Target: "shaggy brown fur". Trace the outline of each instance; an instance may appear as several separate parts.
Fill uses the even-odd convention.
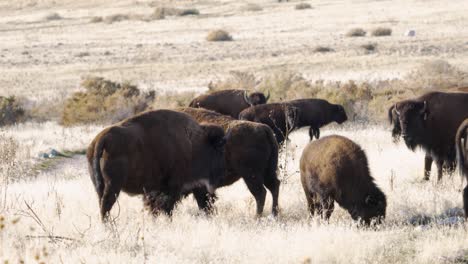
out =
[[[268,100],[270,96],[266,97],[263,93],[259,92],[254,92],[249,95],[247,90],[220,90],[201,95],[191,101],[188,107],[199,108],[203,108],[207,109],[212,110],[219,113],[230,116],[237,119],[241,111],[253,105],[265,104]]]
[[[386,206],[386,198],[384,194],[376,185],[369,172],[366,155],[359,145],[346,138],[341,136],[333,135],[309,143],[303,151],[300,162],[301,180],[308,204],[309,210],[312,216],[316,212],[327,220],[334,210],[334,200],[349,212],[354,220],[361,218],[368,225],[373,217],[378,221],[385,216]]]
[[[456,146],[458,161],[459,170],[461,174],[465,177],[467,181],[467,185],[464,189],[463,196],[464,205],[465,217],[468,218],[468,117],[460,126],[457,132],[456,139]]]
[[[168,110],[156,110],[142,113],[111,126],[100,132],[88,147],[87,156],[90,175],[97,192],[103,221],[105,221],[121,190],[131,195],[144,194],[145,203],[151,207],[153,213],[157,213],[161,210],[170,214],[183,192],[190,191],[204,184],[212,193],[224,175],[225,165],[222,157],[225,142],[224,133],[221,127],[213,125],[200,125],[188,115]]]
[[[267,104],[250,107],[240,113],[239,119],[262,123],[266,124],[272,128],[275,134],[278,143],[282,143],[290,131],[306,126],[310,126],[309,133],[310,139],[316,138],[320,138],[320,127],[324,126],[332,122],[337,122],[339,125],[347,120],[347,116],[344,109],[341,105],[330,104],[328,101],[320,99],[299,99],[281,103],[277,103]]]
[[[459,126],[468,115],[468,93],[452,93],[432,92],[423,95],[415,99],[401,101],[389,108],[389,120],[392,125],[393,122],[392,136],[397,139],[402,136],[408,148],[412,150],[418,147],[424,149],[426,153],[425,160],[424,179],[428,180],[430,175],[431,166],[434,159],[436,162],[438,173],[438,181],[442,178],[443,167],[451,173],[455,168],[456,155],[454,143],[456,133]]]
[[[229,137],[225,149],[226,175],[223,182],[218,186],[224,186],[231,185],[242,177],[248,188],[256,200],[257,206],[257,215],[262,214],[264,206],[266,193],[264,186],[269,189],[272,195],[273,201],[272,213],[276,216],[278,212],[279,181],[277,177],[278,147],[272,131],[268,126],[247,121],[240,121],[228,116],[223,115],[206,109],[184,108],[178,110],[190,115],[199,122],[207,122],[219,125],[229,132]],[[210,206],[209,199],[214,198],[209,196],[203,188],[193,192],[201,209],[209,210]]]

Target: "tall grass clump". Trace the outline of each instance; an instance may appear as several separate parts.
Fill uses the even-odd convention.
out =
[[[259,79],[257,79],[255,75],[249,72],[237,71],[231,71],[229,76],[224,80],[217,81],[209,83],[208,88],[211,91],[231,89],[244,89],[251,90],[256,88],[256,86],[262,81]]]
[[[423,63],[405,76],[405,81],[406,79],[408,85],[408,89],[425,90],[434,90],[447,89],[449,88],[467,86],[468,84],[468,72],[465,72],[444,60],[431,60]]]
[[[25,111],[21,105],[18,101],[16,97],[10,96],[11,97],[6,97],[0,96],[0,126],[11,125],[25,120]]]
[[[385,36],[390,36],[392,33],[392,29],[389,28],[379,27],[372,30],[371,35],[376,37]]]
[[[347,38],[348,37],[364,37],[366,35],[366,31],[361,28],[354,28],[350,30],[346,33]]]
[[[130,84],[129,82],[119,83],[108,80],[101,77],[88,77],[80,84],[86,91],[77,92],[67,99],[64,106],[61,119],[61,123],[66,126],[87,123],[106,123],[118,121],[145,110],[151,104],[154,99],[154,92],[142,93],[137,86]]]

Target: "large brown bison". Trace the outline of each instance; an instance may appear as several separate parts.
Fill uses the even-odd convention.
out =
[[[261,104],[265,104],[269,100],[269,95],[265,97],[263,93],[259,92],[255,92],[248,94],[248,90],[234,89],[229,90],[224,90],[216,91],[201,95],[193,99],[189,105],[189,107],[198,108],[203,108],[215,111],[224,115],[228,115],[232,117],[237,119],[241,111],[248,107]]]
[[[204,109],[186,108],[177,109],[188,114],[199,122],[207,122],[219,125],[229,132],[230,136],[226,143],[225,150],[226,174],[224,180],[218,186],[227,186],[232,184],[242,177],[249,190],[255,198],[257,206],[256,215],[261,215],[263,211],[265,201],[266,193],[264,186],[271,192],[273,200],[272,214],[276,216],[278,213],[278,199],[280,182],[277,178],[278,147],[272,131],[268,126],[247,121],[241,121],[228,116]],[[205,188],[199,188],[193,192],[200,209],[211,210],[211,205],[210,200],[215,198],[207,192]]]
[[[422,148],[426,153],[425,158],[424,179],[428,181],[430,174],[431,166],[434,159],[436,162],[438,173],[438,181],[442,178],[443,169],[446,168],[451,174],[455,167],[455,161],[456,154],[454,145],[456,132],[459,126],[468,115],[468,93],[453,93],[431,92],[414,99],[401,101],[390,107],[388,113],[390,123],[393,124],[392,135],[396,141],[401,135],[407,147],[412,150],[418,147]]]
[[[354,220],[362,219],[366,224],[370,223],[372,219],[376,219],[378,223],[385,216],[386,208],[386,198],[384,194],[376,185],[369,171],[367,159],[364,151],[357,144],[342,136],[333,135],[308,143],[302,154],[300,162],[301,181],[306,197],[309,210],[312,216],[316,212],[327,220],[330,217],[334,209],[334,201],[349,212]]]
[[[216,125],[206,124],[200,125],[188,115],[170,110],[157,110],[142,113],[106,128],[98,134],[89,146],[87,152],[87,157],[91,179],[97,192],[99,200],[101,217],[105,221],[121,190],[131,195],[144,194],[144,201],[155,214],[161,211],[170,214],[182,194],[204,185],[209,192],[213,192],[224,175],[225,165],[223,157],[224,145],[227,139],[222,128]]]
[[[339,125],[347,120],[347,116],[343,106],[329,103],[328,101],[320,99],[299,99],[281,103],[274,103],[255,106],[250,107],[242,111],[239,116],[239,119],[262,123],[266,124],[272,128],[275,134],[278,143],[282,143],[290,131],[306,126],[310,126],[309,133],[311,141],[315,136],[318,140],[320,136],[320,127],[324,126],[332,122],[337,122]]]
[[[458,161],[459,170],[462,175],[466,178],[467,184],[463,192],[463,199],[464,205],[465,217],[468,218],[468,117],[460,126],[457,132],[456,139],[456,146]]]

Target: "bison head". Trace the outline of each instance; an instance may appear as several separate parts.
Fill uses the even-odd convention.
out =
[[[394,110],[397,116],[399,123],[399,127],[403,138],[407,147],[413,150],[419,145],[421,144],[424,139],[425,135],[426,121],[429,115],[427,104],[426,102],[412,101],[404,101],[396,104]]]
[[[343,107],[344,106],[339,105],[335,105],[333,115],[333,120],[339,124],[341,124],[346,121],[347,121],[348,118],[346,113]]]
[[[230,131],[225,136],[224,130],[220,126],[204,123],[206,124],[201,124],[201,126],[205,132],[209,145],[206,153],[211,165],[209,169],[209,181],[211,186],[217,186],[223,181],[225,168],[224,152],[224,148],[227,141],[230,136]],[[214,192],[214,190],[207,190],[210,192]]]
[[[351,215],[354,220],[359,220],[363,221],[367,226],[374,220],[376,224],[380,224],[385,216],[386,212],[386,199],[385,195],[381,191],[377,189],[376,191],[365,196],[364,201],[354,207],[351,211]]]
[[[247,96],[247,92],[245,92],[244,97],[245,101],[251,106],[262,104],[265,104],[268,100],[270,96],[270,94],[268,94],[265,98],[265,95],[263,93],[259,92],[254,92]]]

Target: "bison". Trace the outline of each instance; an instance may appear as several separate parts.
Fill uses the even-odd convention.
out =
[[[309,134],[311,141],[315,136],[318,140],[320,136],[320,127],[324,126],[332,122],[337,122],[339,125],[347,120],[347,116],[343,106],[329,103],[328,101],[320,99],[300,99],[281,103],[273,103],[249,107],[240,113],[239,119],[262,123],[266,124],[272,128],[275,134],[278,144],[282,143],[290,132],[296,129],[306,126],[310,126]]]
[[[271,95],[266,96],[260,92],[254,92],[249,95],[246,90],[230,89],[232,90],[224,90],[216,91],[209,93],[201,95],[195,98],[190,102],[189,107],[196,108],[203,108],[207,109],[212,110],[219,113],[230,116],[237,119],[241,111],[248,107],[266,103]]]
[[[278,213],[278,200],[280,183],[277,177],[278,147],[272,130],[266,125],[245,121],[237,120],[229,116],[223,115],[206,109],[184,108],[177,110],[186,113],[193,117],[196,121],[213,123],[223,127],[225,131],[229,130],[230,135],[225,147],[225,154],[226,172],[224,180],[218,186],[227,186],[232,184],[242,177],[249,190],[255,198],[257,206],[256,215],[261,215],[264,207],[266,192],[264,186],[270,191],[273,199],[272,213],[275,217]],[[200,208],[210,212],[211,208],[210,200],[215,197],[208,193],[206,189],[202,187],[195,190],[193,193]]]
[[[467,184],[464,189],[463,194],[463,201],[464,205],[465,217],[468,218],[468,117],[460,126],[457,132],[456,139],[456,148],[459,171],[467,180]]]
[[[365,152],[354,142],[342,136],[333,135],[308,143],[301,156],[300,165],[301,180],[310,213],[313,216],[316,212],[324,218],[328,220],[334,209],[334,201],[349,212],[354,221],[360,219],[369,225],[372,219],[379,221],[385,217],[386,207],[386,198],[384,194],[376,185],[369,171],[368,164]]]
[[[142,113],[106,128],[96,136],[87,149],[87,158],[90,176],[98,196],[102,220],[106,222],[109,213],[121,190],[131,195],[143,194],[144,200],[154,214],[162,212],[170,214],[183,193],[202,186],[212,193],[223,177],[225,168],[223,156],[224,145],[227,139],[222,128],[211,124],[204,124],[200,125],[188,115],[170,110],[157,110]]]
[[[456,154],[454,145],[456,132],[459,126],[468,115],[468,93],[455,93],[429,92],[417,98],[401,101],[390,107],[388,111],[389,124],[393,124],[392,135],[396,141],[402,136],[407,147],[412,150],[418,147],[423,149],[425,153],[424,179],[429,180],[432,163],[435,159],[438,171],[438,181],[442,178],[443,169],[445,168],[451,173],[455,168]]]

